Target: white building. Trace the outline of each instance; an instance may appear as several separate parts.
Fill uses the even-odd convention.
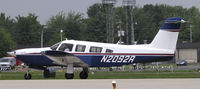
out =
[[[181,59],[187,61],[189,63],[199,63],[200,61],[200,43],[180,43],[176,45],[178,46],[177,47],[175,57],[176,60]]]

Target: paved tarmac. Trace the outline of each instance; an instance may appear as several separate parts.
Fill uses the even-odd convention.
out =
[[[85,80],[0,80],[0,89],[113,89],[112,86],[112,80],[116,80],[117,84],[117,88],[115,89],[200,89],[200,79],[89,79]]]

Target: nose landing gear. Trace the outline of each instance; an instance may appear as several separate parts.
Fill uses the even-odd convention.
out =
[[[30,73],[26,73],[24,76],[25,81],[26,80],[30,80],[32,77]]]
[[[29,67],[27,65],[25,68],[26,74],[24,76],[25,81],[26,80],[30,80],[32,77],[30,73]]]

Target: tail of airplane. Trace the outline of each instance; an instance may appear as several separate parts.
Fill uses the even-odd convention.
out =
[[[178,36],[180,29],[181,22],[184,22],[184,20],[182,20],[182,17],[171,17],[167,18],[157,34],[151,43],[150,46],[155,48],[166,49],[174,50],[176,49],[176,45],[178,37]]]

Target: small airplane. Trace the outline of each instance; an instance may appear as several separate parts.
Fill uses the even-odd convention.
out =
[[[167,18],[157,34],[153,40],[150,44],[136,45],[125,45],[105,43],[91,42],[85,41],[69,40],[65,40],[50,47],[46,48],[37,48],[21,49],[10,52],[9,54],[13,55],[19,60],[23,62],[27,65],[26,72],[24,76],[25,79],[31,79],[32,76],[29,72],[29,68],[32,68],[44,70],[44,77],[47,78],[53,73],[49,68],[49,67],[56,66],[60,66],[64,68],[66,68],[65,78],[68,79],[73,79],[74,77],[74,67],[79,67],[83,68],[79,75],[80,79],[87,79],[89,70],[87,69],[90,67],[106,67],[119,66],[131,64],[136,63],[144,63],[151,62],[166,61],[170,60],[174,57],[176,46],[177,41],[181,23],[186,22],[181,18],[183,17],[170,17],[168,18]]]

